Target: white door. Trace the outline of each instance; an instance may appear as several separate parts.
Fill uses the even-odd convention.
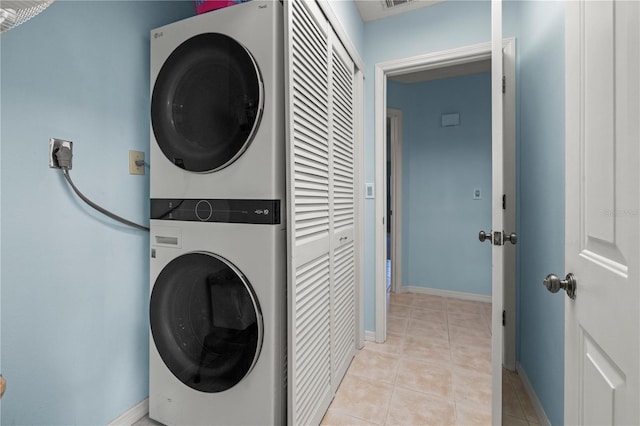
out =
[[[331,141],[329,145],[330,154],[329,159],[331,206],[331,224],[330,235],[332,246],[331,256],[332,276],[331,288],[332,390],[335,393],[355,354],[355,245],[354,241],[355,209],[355,194],[354,181],[355,159],[354,155],[355,141],[355,103],[354,64],[340,42],[335,32],[331,31],[330,76],[330,117]]]
[[[290,1],[285,3],[286,18],[287,74],[286,86],[288,91],[287,122],[287,199],[288,255],[290,259],[288,266],[288,391],[288,425],[319,424],[332,398],[331,349],[331,268],[330,154],[329,147],[330,134],[329,26],[314,2]]]
[[[503,107],[503,51],[502,28],[502,0],[492,0],[492,37],[491,60],[492,108],[492,228],[491,236],[493,240],[492,251],[492,421],[493,425],[502,423],[502,376],[503,354],[503,329],[502,324],[504,277],[504,268],[505,262],[503,241],[504,219],[505,212],[502,207],[502,194],[504,194],[504,181],[503,166],[504,162]]]
[[[288,424],[307,425],[319,424],[355,353],[355,202],[355,137],[356,119],[354,111],[355,95],[354,64],[315,1],[290,0],[285,3],[286,19],[287,77],[287,171],[288,267]]]
[[[574,273],[577,286],[575,300],[565,296],[565,425],[640,425],[640,294],[638,289],[640,277],[640,129],[640,1],[568,1],[566,5],[566,196],[566,235],[565,268],[567,273]]]

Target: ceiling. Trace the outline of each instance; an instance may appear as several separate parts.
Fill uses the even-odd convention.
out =
[[[447,1],[445,0],[354,0],[359,13],[364,22],[368,22],[406,13]],[[486,59],[472,62],[412,72],[399,75],[390,75],[387,77],[391,80],[404,83],[414,83],[480,73],[491,71],[491,59]]]
[[[355,0],[355,3],[361,17],[366,22],[381,19],[422,8],[446,1],[447,0]],[[393,7],[388,7],[389,3]]]
[[[432,80],[441,79],[479,73],[490,72],[491,70],[491,59],[484,59],[486,60],[475,61],[456,65],[452,65],[445,67],[435,68],[398,75],[388,76],[388,79],[399,82],[406,83],[414,83]]]

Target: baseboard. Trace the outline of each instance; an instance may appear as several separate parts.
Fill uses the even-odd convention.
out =
[[[538,397],[531,384],[529,380],[525,371],[519,363],[516,363],[516,370],[535,410],[541,425],[544,426],[551,426],[551,424]]]
[[[365,329],[364,336],[364,340],[367,341],[374,341],[375,343],[375,339],[376,335],[375,332],[371,331],[366,331]]]
[[[131,426],[139,420],[148,414],[149,410],[149,399],[147,398],[142,401],[131,408],[106,425],[109,426]]]
[[[492,299],[491,295],[486,295],[462,292],[429,288],[414,286],[401,286],[396,290],[400,293],[408,292],[432,295],[450,298],[454,298],[466,300],[483,302],[487,303],[491,303]]]

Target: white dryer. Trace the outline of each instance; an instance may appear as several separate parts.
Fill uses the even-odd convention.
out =
[[[197,16],[152,30],[150,70],[151,84],[151,98],[150,197],[160,199],[208,198],[283,199],[285,190],[284,98],[283,73],[283,10],[280,1],[254,0]]]
[[[286,423],[286,293],[285,232],[271,201],[208,200],[167,202],[164,206],[157,203],[152,206],[150,279],[151,283],[150,312],[150,376],[149,417],[166,425],[277,425]],[[198,217],[208,210],[204,206],[217,203],[214,214],[218,220],[235,223],[202,223]],[[169,209],[175,220],[158,219],[167,216]]]

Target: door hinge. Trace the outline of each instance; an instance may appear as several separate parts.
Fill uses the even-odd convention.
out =
[[[507,311],[503,310],[502,315],[502,325],[505,326],[506,324],[506,312]]]
[[[503,76],[502,79],[502,93],[506,93],[506,76]]]
[[[505,210],[506,210],[506,194],[503,194],[502,201],[502,209]]]

